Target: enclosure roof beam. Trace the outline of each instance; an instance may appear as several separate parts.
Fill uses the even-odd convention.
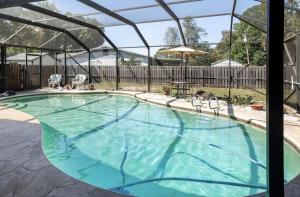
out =
[[[33,2],[44,1],[42,0],[0,0],[0,9],[5,8],[19,6],[25,4],[27,4]]]
[[[265,23],[249,18],[243,17],[239,15],[235,14],[234,13],[234,17],[235,17],[241,21],[255,28],[264,33],[266,33],[268,32],[264,29],[251,23],[248,21],[246,20],[251,20],[255,22],[260,23],[264,25],[266,25]]]
[[[229,16],[232,14],[227,12],[227,13],[214,14],[204,15],[199,15],[191,17],[192,18],[194,19],[199,18],[207,18],[212,17],[225,16]],[[169,19],[170,18],[166,19],[160,19],[150,20],[138,22],[134,23],[136,24],[146,24],[160,22],[164,22],[171,21],[174,19]],[[98,28],[113,27],[126,25],[128,24],[121,24],[105,25],[97,26]],[[91,16],[99,14],[100,13],[94,13],[92,14],[87,14],[75,16],[71,16],[70,18],[74,18],[80,16],[80,17]],[[49,18],[47,19],[35,21],[37,22],[50,21],[57,20],[57,18]],[[78,28],[66,29],[69,30],[75,30],[86,29],[86,27],[81,27],[83,28]],[[179,20],[185,19],[184,18],[184,17],[179,18]]]
[[[38,47],[41,48],[45,46],[54,40],[58,37],[64,33],[61,32],[57,34],[52,37],[52,38],[41,45]]]
[[[62,20],[79,25],[85,27],[96,30],[116,51],[117,49],[116,45],[112,42],[100,28],[94,25],[87,23],[83,21],[78,20],[74,18],[69,17],[65,15],[46,9],[45,9],[41,7],[30,4],[27,4],[22,6],[22,7],[39,13],[46,15]]]
[[[40,47],[34,47],[30,46],[20,45],[5,43],[6,44],[1,44],[0,46],[10,47],[19,48],[31,49],[36,50],[52,51],[60,52],[64,52],[64,50],[60,49],[56,49],[44,47],[38,48]]]
[[[90,52],[89,46],[88,48],[84,43],[71,33],[69,31],[65,30],[64,30],[67,35],[68,35],[74,40],[82,47],[88,52]]]
[[[11,35],[5,40],[0,44],[5,44],[6,43],[13,38],[20,32],[24,30],[28,25],[24,24],[26,25],[24,25],[14,33]]]
[[[86,50],[89,51],[89,48],[84,44],[77,38],[71,33],[68,31],[64,29],[57,27],[45,24],[35,22],[25,19],[0,13],[0,18],[7,20],[8,20],[12,21],[29,25],[45,29],[53,30],[54,31],[66,33],[68,35],[73,39],[81,46]]]
[[[133,27],[140,38],[146,47],[149,48],[149,46],[147,42],[142,34],[138,28],[135,23],[120,15],[106,8],[91,0],[77,0],[84,4],[101,12],[120,21]]]
[[[154,8],[161,6],[157,4],[146,4],[148,5],[137,6],[125,8],[118,9],[112,10],[111,11],[116,13],[121,12],[128,11],[141,10],[139,9]],[[189,3],[204,1],[205,0],[175,0],[177,1],[168,2],[167,5],[175,5]],[[100,14],[98,13],[90,13],[93,14]],[[78,15],[81,16],[83,15]]]
[[[177,16],[170,8],[163,0],[156,0],[157,3],[172,17],[175,21],[176,22],[181,36],[184,46],[187,46],[186,39],[185,39],[181,24],[180,23],[179,18]]]

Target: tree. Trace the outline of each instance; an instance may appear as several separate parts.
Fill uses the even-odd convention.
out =
[[[206,43],[202,41],[202,37],[206,35],[207,34],[204,28],[199,27],[195,21],[190,17],[185,17],[182,24],[183,32],[187,45],[192,48],[197,49],[208,51],[209,51],[209,47],[208,47],[207,43]],[[169,27],[166,32],[164,38],[164,42],[172,48],[176,46],[180,45],[180,34],[177,28],[171,27]],[[188,61],[190,65],[207,65],[208,60],[210,59],[201,59],[201,57],[189,57],[189,61]],[[154,56],[159,57],[165,56],[160,54],[159,55],[159,51],[164,49],[160,49],[156,55]]]
[[[137,64],[136,65],[136,61],[135,57],[131,56],[128,60],[124,60],[126,59],[123,57],[120,58],[120,64],[124,66],[136,66]]]
[[[290,38],[288,37],[296,36],[298,32],[299,34],[300,28],[300,12],[289,9],[285,9],[284,26],[285,24],[284,34],[285,32],[285,38]],[[298,0],[288,0],[286,3],[288,6],[298,8],[299,2],[298,4]]]
[[[184,35],[187,45],[191,47],[192,48],[198,48],[201,40],[202,36],[205,36],[207,34],[204,28],[199,27],[191,17],[188,17],[184,18],[182,25],[184,33]]]
[[[266,37],[264,33],[258,29],[247,24],[242,22],[233,25],[232,39],[231,54],[232,59],[238,62],[246,64],[248,63],[247,48],[248,50],[250,64],[257,65],[262,66],[260,65],[265,65],[266,59],[265,47],[266,41]],[[230,46],[230,32],[225,30],[222,34],[222,38],[220,42],[216,47],[215,52],[220,59],[228,59],[229,55],[228,50]],[[265,19],[265,10],[264,6],[257,5],[252,7],[245,11],[241,17],[245,17],[258,20],[263,22]],[[255,23],[252,25],[257,26],[263,24],[261,23]],[[245,43],[245,37],[248,38]],[[253,24],[253,21],[249,22]],[[260,28],[264,28],[262,25]]]
[[[201,48],[201,38],[207,34],[204,28],[199,27],[194,20],[190,17],[185,17],[182,24],[183,32],[186,42],[188,46],[195,49],[199,48],[199,45]],[[165,44],[169,45],[172,47],[180,45],[180,35],[178,29],[174,27],[168,27],[168,28],[165,34],[164,39]]]
[[[246,64],[248,63],[247,48],[248,52],[250,64],[257,65],[265,65],[266,60],[265,45],[265,36],[263,33],[256,29],[243,22],[234,24],[232,35],[232,39],[231,54],[232,59],[238,62]],[[217,46],[215,50],[217,55],[221,59],[229,59],[229,51],[230,43],[229,38],[230,36],[229,31],[224,31],[221,41]],[[245,37],[247,37],[247,41],[245,43]]]
[[[172,47],[174,47],[180,45],[180,39],[178,29],[174,27],[168,27],[168,28],[165,34],[164,38],[164,42],[168,45]]]

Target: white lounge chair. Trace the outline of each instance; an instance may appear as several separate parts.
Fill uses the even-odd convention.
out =
[[[78,74],[78,76],[77,74],[73,80],[72,78],[72,86],[83,86],[88,84],[88,76],[82,74]]]
[[[55,85],[58,85],[58,87],[60,86],[62,79],[62,75],[58,74],[53,74],[53,76],[52,74],[48,80],[48,86],[51,87],[55,87]]]

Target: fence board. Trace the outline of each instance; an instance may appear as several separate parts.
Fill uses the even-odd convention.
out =
[[[189,66],[187,70],[187,81],[195,84],[196,87],[212,87],[229,88],[229,83],[230,69],[227,67],[209,67]],[[231,71],[233,78],[233,82],[232,87],[246,87],[258,89],[265,89],[265,81],[266,67],[249,67],[242,70],[240,67],[232,67]],[[184,81],[184,67],[176,66],[151,66],[150,73],[151,71],[151,84],[166,84],[172,81]],[[139,66],[119,66],[120,74],[120,83],[136,83],[140,84],[142,83],[146,84],[148,75],[148,71],[147,67]],[[115,82],[115,66],[91,66],[91,74],[95,82]],[[73,77],[74,78],[76,74],[87,74],[88,68],[87,66],[81,66],[76,65],[67,67],[68,71],[67,75],[69,83]],[[54,73],[55,67],[51,65],[42,67],[42,85],[47,87],[49,76]],[[31,84],[38,85],[39,81],[38,80],[39,66],[29,66],[26,73],[31,73],[29,81]],[[19,73],[18,69],[22,67],[20,66],[10,66],[8,70],[12,71],[11,72],[10,76],[16,75],[12,73]],[[293,74],[293,72],[287,68],[284,74],[285,78],[289,80]],[[58,67],[58,73],[64,75],[64,67]],[[289,83],[285,86],[289,89]]]

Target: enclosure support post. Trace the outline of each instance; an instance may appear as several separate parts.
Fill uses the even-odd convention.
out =
[[[283,44],[284,30],[284,0],[273,1],[269,0],[267,2],[267,70],[266,74],[267,82],[267,153],[267,168],[268,196],[284,196],[284,180],[283,143],[284,139],[283,134],[283,54],[284,48]]]
[[[65,67],[64,71],[65,81],[65,85],[67,85],[68,81],[67,77],[68,79],[67,73],[68,75],[67,68],[67,53],[65,50],[64,55],[64,69]]]
[[[116,50],[116,71],[115,69],[116,75],[116,80],[115,78],[116,82],[116,90],[119,90],[119,60],[118,62],[119,58],[119,50]]]
[[[235,11],[236,3],[237,0],[234,0],[233,5],[233,7],[231,15],[230,30],[229,47],[229,56],[228,60],[229,72],[229,87],[228,96],[230,100],[231,96],[231,87],[233,79],[232,77],[231,68],[231,59],[232,51],[231,53],[232,47],[232,40],[233,24],[233,20]]]
[[[150,94],[151,90],[151,60],[150,51],[150,47],[146,49],[148,49],[148,67],[147,65],[148,69],[148,73],[147,71],[148,75],[147,86],[147,90]]]
[[[67,76],[68,73],[67,68],[67,50],[66,52],[67,46],[67,34],[65,31],[64,36],[64,77],[65,77],[64,81],[64,85],[66,86],[68,81]]]
[[[24,88],[23,86],[24,90],[26,90],[27,86],[27,75],[28,61],[28,52],[26,47],[25,50],[25,61],[24,76]]]
[[[186,83],[187,81],[187,71],[188,73],[187,65],[188,61],[187,63],[187,56],[185,56],[185,64],[184,62],[185,69],[183,70],[185,70],[184,74],[185,72],[184,79]]]
[[[1,82],[0,83],[1,83],[0,92],[5,91],[6,87],[5,83],[6,81],[5,69],[6,63],[6,50],[5,46],[1,46],[1,60],[0,75],[1,73],[0,78]]]
[[[56,75],[58,71],[58,67],[57,69],[58,66],[57,61],[57,52],[55,52],[55,73]]]
[[[92,83],[91,66],[91,53],[89,49],[88,51],[88,71],[89,79],[89,83]]]
[[[296,108],[299,113],[300,111],[300,35],[297,35],[296,40],[296,66],[295,64],[296,68],[296,80],[297,84],[295,84],[296,90],[296,99],[297,97],[296,103],[297,101],[296,106]]]
[[[39,56],[40,60],[40,66],[38,67],[40,67],[39,71],[40,69],[39,78],[39,85],[41,90],[42,88],[42,49],[40,52],[40,58]]]

